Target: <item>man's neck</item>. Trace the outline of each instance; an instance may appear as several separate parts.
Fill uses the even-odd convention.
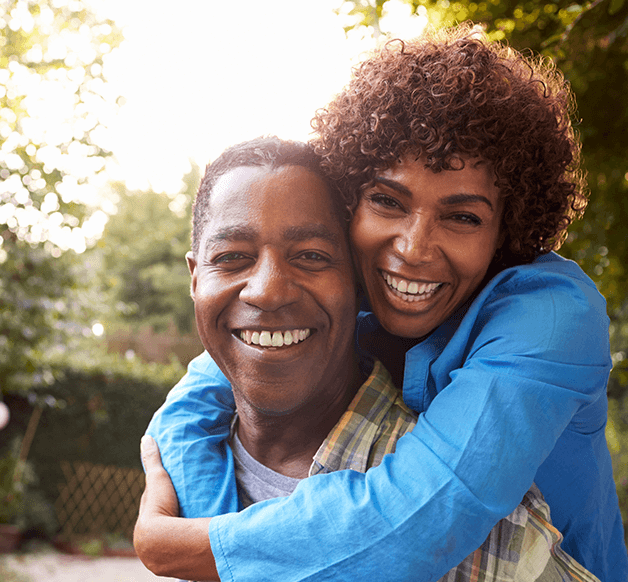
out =
[[[318,402],[307,405],[296,411],[280,415],[268,415],[236,400],[238,411],[238,423],[236,429],[242,444],[252,457],[267,467],[283,475],[298,478],[307,477],[314,456],[329,433],[344,413],[366,377],[360,373],[355,356],[350,365],[344,367],[342,377],[337,380],[338,384],[335,397],[323,403]]]

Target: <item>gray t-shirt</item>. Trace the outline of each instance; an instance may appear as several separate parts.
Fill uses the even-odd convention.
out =
[[[289,496],[294,490],[301,479],[286,476],[272,470],[260,463],[249,454],[242,444],[235,429],[232,433],[230,444],[234,455],[236,482],[240,499],[244,507],[260,501],[280,497]]]

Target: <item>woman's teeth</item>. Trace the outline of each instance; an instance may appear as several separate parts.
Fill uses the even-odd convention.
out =
[[[420,283],[412,281],[408,281],[403,279],[394,277],[389,274],[382,272],[382,275],[384,279],[391,288],[406,296],[407,300],[413,301],[425,299],[433,294],[443,283]]]
[[[241,340],[250,345],[252,344],[267,347],[278,347],[287,346],[301,342],[311,335],[311,331],[308,327],[304,329],[297,329],[284,332],[278,331],[271,332],[269,331],[260,331],[242,330],[239,332]]]

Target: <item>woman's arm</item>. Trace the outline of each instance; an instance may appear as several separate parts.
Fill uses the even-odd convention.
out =
[[[430,364],[428,350],[438,346],[428,341],[415,380],[425,386],[425,400],[432,399],[413,432],[400,439],[395,453],[364,475],[346,471],[304,480],[290,497],[256,504],[245,512],[216,517],[209,525],[210,540],[222,580],[258,580],[261,571],[268,580],[353,580],[364,577],[370,580],[408,579],[423,582],[435,581],[482,544],[492,527],[519,503],[559,438],[562,442],[564,474],[581,463],[579,451],[590,446],[588,431],[604,431],[605,387],[610,367],[608,325],[603,299],[574,263],[548,265],[532,265],[507,274],[474,304],[475,315],[461,324],[468,326],[467,337],[457,337],[460,361],[449,369]],[[615,517],[619,511],[611,496],[612,479],[608,451],[600,449],[599,465],[592,466],[585,484],[569,483],[570,488],[588,487],[594,479],[603,478],[605,491],[595,509]],[[422,411],[419,398],[412,405]],[[612,568],[603,579],[612,580]]]
[[[437,579],[477,548],[497,521],[512,511],[534,479],[536,472],[562,434],[565,455],[578,455],[577,442],[586,441],[593,422],[603,426],[605,386],[609,369],[608,338],[604,303],[594,287],[572,263],[539,268],[532,265],[518,273],[503,274],[504,285],[495,285],[471,325],[475,337],[461,342],[460,351],[469,350],[458,366],[438,371],[446,387],[434,398],[413,432],[400,440],[395,454],[364,475],[346,471],[304,480],[290,497],[256,504],[245,512],[217,517],[209,525],[210,541],[222,580],[352,580],[367,576],[370,580],[407,579],[426,582]],[[182,472],[201,476],[210,469],[212,455],[196,450],[192,460],[184,460],[189,442],[198,437],[194,426],[191,433],[180,432]],[[226,489],[213,492],[195,481],[190,494],[213,503]],[[217,412],[201,398],[190,400],[192,413],[204,418]],[[231,482],[233,470],[221,460],[213,472],[232,472],[221,483]],[[164,406],[185,405],[186,395],[181,392]],[[430,366],[424,362],[425,374],[416,381],[425,384]],[[588,416],[578,412],[590,408],[595,413]],[[573,430],[564,431],[576,415]],[[566,466],[579,460],[565,458]],[[411,406],[423,410],[417,400]]]
[[[210,518],[183,519],[178,517],[178,504],[176,495],[168,475],[161,463],[159,451],[155,441],[149,436],[143,436],[141,443],[141,455],[146,474],[146,487],[141,500],[139,514],[134,533],[134,545],[136,552],[146,567],[156,575],[201,580],[219,580],[207,532]]]
[[[233,463],[233,457],[227,441],[235,408],[230,384],[208,354],[204,352],[189,364],[187,373],[168,395],[166,401],[154,415],[146,432],[157,441],[164,466],[171,478],[179,501],[181,517],[208,517],[239,510]]]

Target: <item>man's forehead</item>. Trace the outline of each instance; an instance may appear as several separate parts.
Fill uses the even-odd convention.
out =
[[[342,237],[340,233],[329,228],[328,225],[320,223],[309,223],[301,225],[289,225],[282,229],[279,234],[287,242],[299,242],[316,239],[325,241],[336,247],[340,246],[342,241]],[[211,244],[223,241],[241,241],[254,242],[258,240],[263,234],[260,228],[247,224],[233,224],[226,226],[213,229],[209,227],[206,232],[207,240],[207,244]]]
[[[338,245],[345,234],[347,224],[338,212],[329,187],[321,177],[310,169],[300,166],[288,165],[274,169],[266,167],[237,167],[222,175],[215,184],[210,195],[203,234],[211,240],[249,240],[273,230],[290,240],[323,239]]]

